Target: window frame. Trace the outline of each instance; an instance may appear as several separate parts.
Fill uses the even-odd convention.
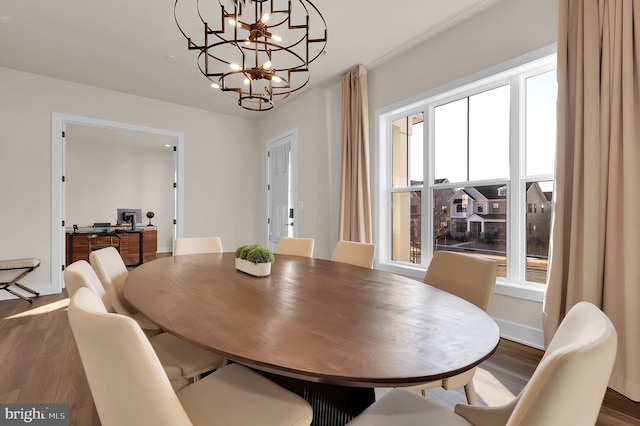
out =
[[[496,294],[500,294],[539,302],[543,300],[546,284],[526,282],[526,183],[555,179],[553,174],[526,176],[525,140],[526,132],[525,124],[526,110],[526,96],[519,96],[519,92],[525,93],[527,78],[556,69],[556,45],[551,45],[400,102],[375,111],[375,135],[372,153],[373,163],[374,241],[378,247],[375,268],[422,279],[429,261],[432,256],[434,220],[433,214],[425,213],[433,211],[433,190],[451,187],[461,187],[502,184],[507,188],[507,227],[508,237],[506,245],[507,256],[514,257],[507,264],[507,278],[499,277],[496,282]],[[509,178],[436,184],[434,180],[434,168],[430,166],[436,148],[427,142],[434,139],[434,107],[510,83],[511,91],[510,143],[509,164],[519,167],[510,167]],[[423,112],[424,121],[424,185],[393,188],[391,168],[392,154],[391,134],[393,121],[402,117]],[[392,205],[391,200],[393,192],[421,191],[423,212],[421,264],[413,264],[391,260],[392,252]]]

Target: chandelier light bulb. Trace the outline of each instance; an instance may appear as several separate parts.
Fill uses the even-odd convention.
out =
[[[272,35],[272,40],[277,41],[275,42],[279,42],[283,40],[282,39],[279,35],[275,34]]]
[[[220,87],[218,83],[213,82],[210,86],[214,89],[219,89]]]
[[[232,63],[229,65],[232,70],[237,71],[241,70],[243,68],[239,65],[234,63]]]
[[[229,17],[228,22],[230,25],[235,27],[236,25],[236,20],[232,18],[230,18]]]
[[[275,75],[273,75],[272,80],[273,81],[277,83],[281,82],[282,80],[279,76]]]
[[[244,41],[245,46],[246,45],[250,45],[251,43],[252,42],[248,39]]]
[[[263,64],[262,68],[266,70],[270,69],[272,65],[272,62],[269,60],[268,60]]]
[[[264,13],[261,18],[261,22],[264,24],[268,21],[270,16],[269,13]]]
[[[245,78],[244,80],[244,84],[247,85],[249,85],[250,81],[249,78]]]

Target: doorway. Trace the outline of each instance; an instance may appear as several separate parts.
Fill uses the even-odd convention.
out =
[[[51,264],[52,290],[56,292],[62,291],[63,281],[63,273],[65,262],[65,242],[66,230],[73,225],[66,221],[65,205],[66,201],[65,178],[66,147],[65,140],[67,127],[80,128],[77,126],[85,126],[122,132],[138,136],[142,135],[157,136],[169,141],[173,147],[173,201],[172,238],[181,235],[183,227],[183,145],[184,135],[179,132],[108,121],[84,117],[53,113],[52,118],[52,202],[51,222],[52,260]]]
[[[268,247],[271,251],[275,250],[281,237],[287,236],[292,237],[296,236],[297,218],[296,210],[297,200],[297,133],[294,129],[275,137],[267,142],[267,165],[268,183],[267,187],[268,213],[267,221],[268,239]]]

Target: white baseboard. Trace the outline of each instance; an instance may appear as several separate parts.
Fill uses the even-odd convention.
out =
[[[529,346],[539,349],[544,350],[544,340],[543,331],[541,330],[498,319],[494,319],[499,326],[501,337]]]
[[[173,248],[171,247],[158,247],[156,252],[159,253],[167,253],[172,252]]]

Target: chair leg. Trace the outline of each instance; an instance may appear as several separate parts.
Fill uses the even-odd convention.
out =
[[[17,297],[32,304],[33,302],[31,299],[24,296],[10,289],[5,286],[0,289],[4,290]]]
[[[464,388],[467,399],[469,405],[478,405],[477,401],[477,397],[473,383],[473,381],[470,381],[469,383],[464,386]]]
[[[426,394],[426,389],[421,389],[421,393],[423,397],[424,397],[428,396]]]
[[[35,296],[39,296],[40,295],[39,292],[34,291],[34,290],[19,283],[14,283],[14,285],[15,285],[22,289],[35,295]]]
[[[39,296],[40,294],[32,289],[17,282],[28,274],[32,272],[35,268],[28,268],[28,269],[15,278],[10,282],[6,282],[0,283],[0,289],[5,290],[11,294],[19,298],[32,304],[33,300],[21,294],[16,292],[9,288],[14,285],[25,291],[29,292],[35,296]]]

